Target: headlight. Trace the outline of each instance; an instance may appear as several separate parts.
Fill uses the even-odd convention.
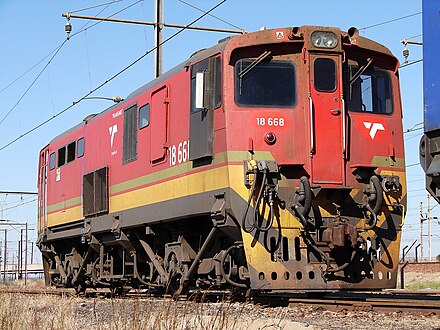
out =
[[[313,45],[318,48],[333,48],[337,46],[338,42],[337,36],[334,33],[330,32],[320,31],[316,31],[312,33],[311,37]]]

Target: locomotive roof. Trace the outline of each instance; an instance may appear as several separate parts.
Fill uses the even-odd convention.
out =
[[[176,66],[171,69],[160,76],[145,84],[132,92],[122,101],[111,106],[107,108],[101,112],[96,114],[90,114],[81,122],[64,132],[54,138],[49,142],[51,143],[83,126],[88,123],[117,108],[121,108],[121,105],[128,103],[133,99],[148,90],[160,84],[193,63],[195,63],[207,57],[212,54],[218,53],[224,49],[227,43],[231,38],[220,39],[219,43],[209,48],[203,49],[196,52],[188,59]]]
[[[261,34],[262,37],[253,41],[257,40],[261,43],[267,43],[269,39],[272,44],[274,39],[268,36],[273,35],[273,31],[284,30],[287,28],[276,28],[247,33],[242,35],[229,37],[222,39],[215,45],[209,48],[203,49],[196,52],[187,59],[178,65],[174,67],[157,78],[145,84],[132,92],[122,101],[113,105],[99,113],[90,115],[81,122],[68,130],[62,133],[50,141],[52,142],[74,131],[88,123],[117,108],[123,108],[123,104],[130,103],[130,101],[146,91],[155,87],[192,64],[202,60],[213,54],[223,51],[229,42],[238,38],[243,38],[243,44],[247,44],[245,40],[251,40],[255,36]],[[358,41],[356,45],[361,48],[370,49],[394,57],[389,49],[383,45],[365,37],[358,36]],[[303,26],[298,28],[299,31],[325,29],[330,27],[312,26]],[[338,29],[343,37],[347,37],[347,32]],[[302,35],[300,39],[304,40]],[[396,63],[398,63],[397,59],[395,57]]]

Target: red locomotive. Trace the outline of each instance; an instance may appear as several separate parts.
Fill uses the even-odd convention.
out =
[[[406,193],[401,104],[398,74],[398,61],[386,47],[358,35],[355,27],[344,33],[336,28],[304,26],[260,31],[221,40],[217,45],[196,53],[180,65],[130,94],[125,100],[96,115],[89,116],[81,123],[57,137],[41,150],[39,164],[39,247],[42,251],[47,283],[84,290],[88,287],[108,287],[117,291],[127,287],[142,287],[178,293],[194,288],[240,288],[266,291],[358,289],[395,288],[400,241],[406,202]]]

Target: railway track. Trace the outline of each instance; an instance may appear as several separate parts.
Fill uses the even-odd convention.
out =
[[[307,305],[317,309],[327,310],[336,312],[347,311],[358,311],[369,312],[371,311],[383,313],[400,312],[420,314],[435,314],[440,315],[440,291],[427,292],[425,291],[408,291],[392,290],[394,291],[372,292],[342,292],[328,293],[324,295],[308,295],[304,293],[295,293],[287,295],[268,294],[256,296],[246,299],[243,297],[238,297],[233,301],[245,302],[245,301],[267,306],[273,306],[296,307],[299,305]],[[37,288],[21,288],[5,287],[0,289],[0,293],[36,295],[55,295],[63,297],[75,297],[77,295],[73,289]],[[109,290],[101,291],[89,290],[82,297],[87,298],[108,298],[115,297],[125,299],[150,299],[159,297],[172,300],[171,296],[157,295],[152,294],[141,291],[133,291],[128,293],[122,297],[113,295]],[[188,300],[208,303],[228,300],[232,300],[230,293],[220,292],[209,293],[199,292],[189,296],[183,296],[178,299],[182,301]]]
[[[416,313],[423,314],[428,314],[432,313],[440,315],[440,295],[433,293],[433,294],[413,292],[399,292],[383,292],[379,293],[365,292],[346,292],[332,293],[317,297],[310,297],[306,295],[294,295],[284,298],[288,306],[293,306],[298,304],[311,305],[315,307],[333,311],[371,311],[383,313],[398,312]]]

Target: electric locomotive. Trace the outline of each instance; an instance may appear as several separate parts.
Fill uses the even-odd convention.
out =
[[[238,289],[270,292],[348,290],[395,288],[399,249],[406,202],[406,192],[401,105],[398,74],[398,61],[386,47],[361,36],[354,27],[346,33],[337,28],[313,26],[262,30],[224,39],[214,46],[197,52],[181,64],[132,93],[123,101],[95,115],[90,115],[79,124],[52,140],[39,154],[39,232],[38,245],[42,253],[47,284],[76,288],[79,292],[90,287],[106,287],[118,291],[128,288],[147,288],[177,294],[196,288]]]

